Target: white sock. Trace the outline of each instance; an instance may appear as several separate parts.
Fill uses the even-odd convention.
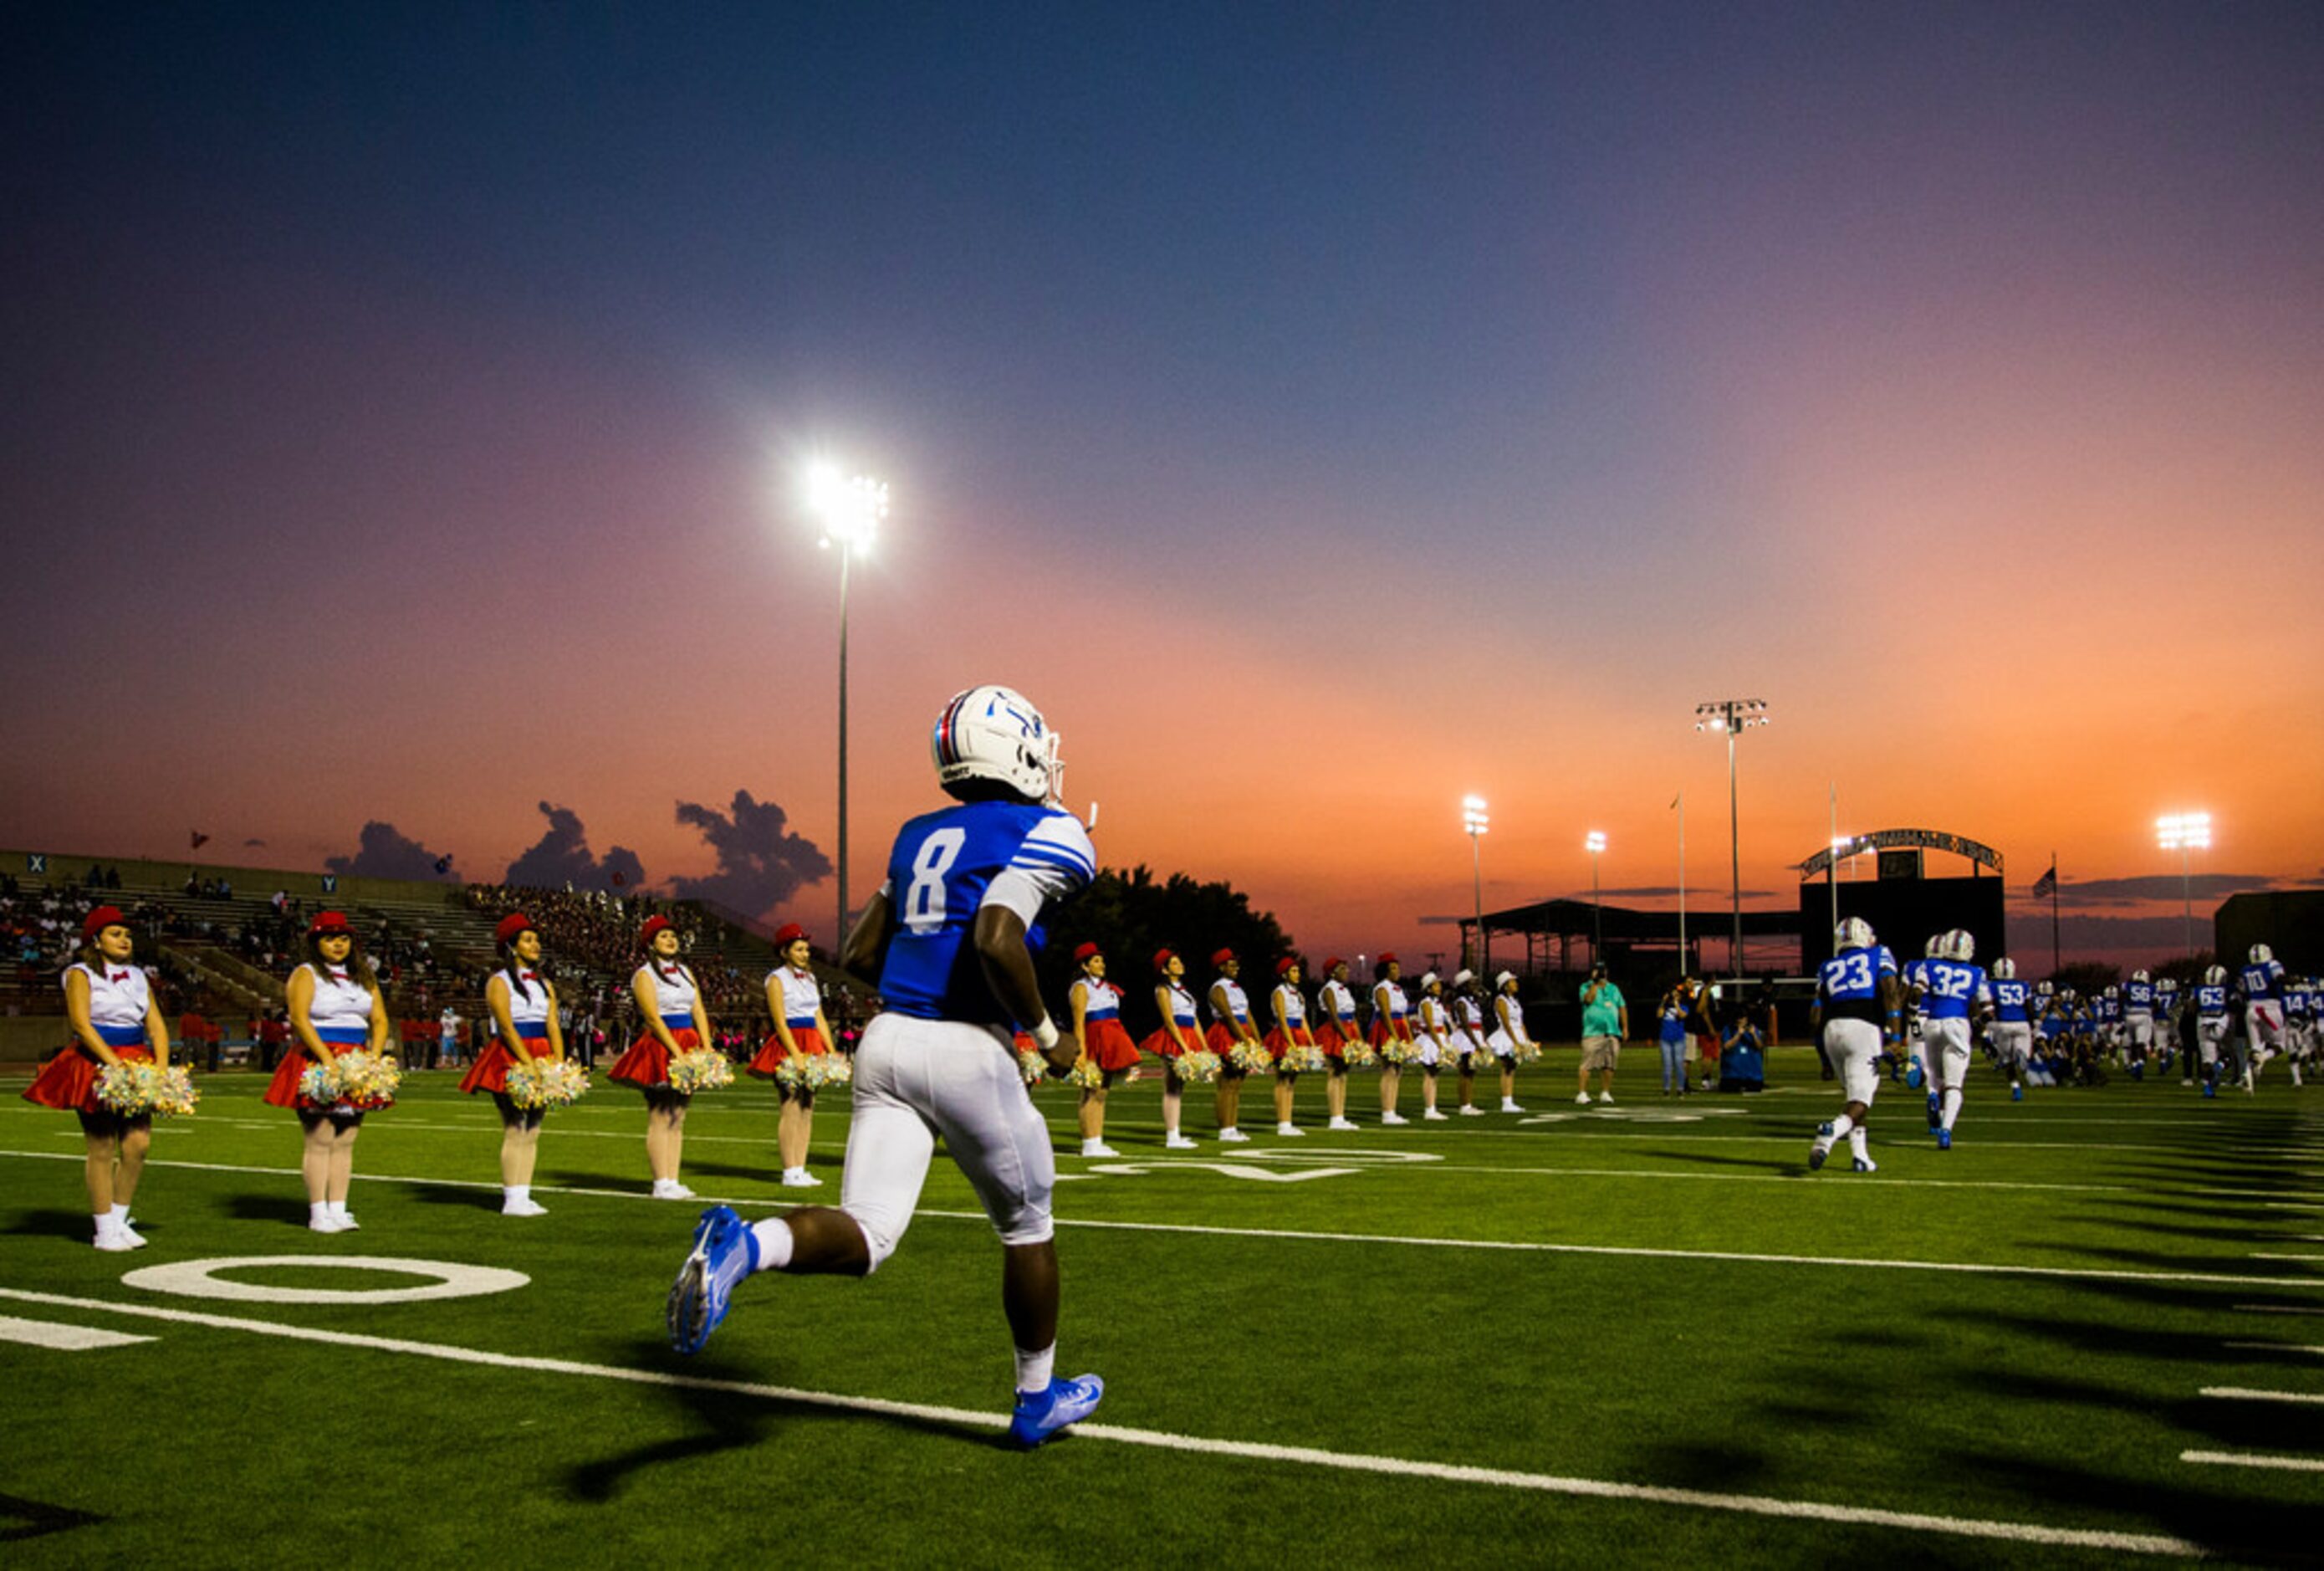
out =
[[[1048,1347],[1034,1354],[1016,1349],[1016,1388],[1020,1392],[1029,1394],[1046,1394],[1052,1382],[1055,1359],[1055,1343]]]
[[[1855,1128],[1854,1120],[1844,1113],[1833,1121],[1831,1127],[1832,1139],[1836,1141],[1840,1138],[1849,1134]]]
[[[523,1202],[529,1200],[529,1185],[505,1185],[503,1188],[504,1201]]]
[[[1869,1160],[1868,1149],[1868,1133],[1864,1128],[1859,1126],[1851,1128],[1848,1135],[1852,1157],[1861,1160]]]
[[[1964,1092],[1957,1087],[1948,1089],[1943,1093],[1941,1123],[1941,1128],[1948,1132],[1952,1130],[1963,1102]]]
[[[100,1240],[112,1236],[120,1225],[113,1211],[93,1213],[93,1220],[96,1236]]]
[[[115,1203],[110,1207],[108,1215],[113,1225],[116,1229],[126,1229],[129,1225],[129,1208],[126,1205]]]
[[[310,1206],[310,1222],[321,1222],[328,1219],[330,1215],[330,1207],[327,1202],[312,1202]]]
[[[757,1271],[780,1270],[790,1262],[794,1251],[794,1236],[787,1223],[778,1216],[753,1224],[752,1229],[757,1246]]]
[[[327,1202],[328,1213],[333,1219],[343,1221],[348,1219],[348,1208],[346,1201]]]

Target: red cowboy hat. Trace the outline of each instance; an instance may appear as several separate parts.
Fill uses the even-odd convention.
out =
[[[774,941],[778,950],[787,948],[793,943],[809,938],[807,930],[799,924],[793,922],[786,924],[776,932]]]
[[[1296,956],[1286,956],[1278,959],[1275,967],[1275,972],[1279,976],[1285,975],[1299,964]]]
[[[534,929],[536,924],[523,912],[511,912],[497,924],[494,929],[495,942],[503,947],[511,944],[523,932]]]
[[[108,904],[93,909],[85,918],[82,927],[84,941],[94,941],[106,926],[128,926],[127,918],[117,907]]]
[[[1347,963],[1343,958],[1335,956],[1327,958],[1322,968],[1326,975],[1337,969]]]
[[[1219,966],[1232,962],[1236,959],[1234,952],[1230,948],[1222,947],[1211,956],[1212,963]]]
[[[310,922],[308,931],[309,938],[333,935],[351,935],[353,930],[346,915],[337,910],[324,910],[317,913]]]
[[[641,925],[639,935],[639,942],[641,947],[650,948],[655,938],[661,932],[674,929],[674,925],[664,916],[657,915],[650,918]]]
[[[1102,951],[1099,946],[1093,941],[1085,941],[1077,947],[1074,952],[1074,958],[1077,964],[1084,964],[1089,960],[1101,955]]]
[[[1157,974],[1165,973],[1169,961],[1176,957],[1176,952],[1170,948],[1165,947],[1157,951],[1153,957],[1153,966]]]

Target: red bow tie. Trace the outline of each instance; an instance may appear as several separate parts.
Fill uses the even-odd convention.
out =
[[[116,982],[128,980],[132,974],[126,971],[116,973],[108,973],[108,980]]]
[[[538,973],[530,971],[527,971],[521,974],[521,979],[529,981],[538,979]]]

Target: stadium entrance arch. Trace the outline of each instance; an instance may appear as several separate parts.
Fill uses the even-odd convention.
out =
[[[1835,918],[1863,917],[1902,960],[1918,957],[1927,937],[1958,927],[1973,934],[1980,960],[2006,952],[2005,864],[2000,851],[1963,836],[1923,828],[1893,828],[1849,837],[1817,851],[1795,865],[1802,875],[1799,906],[1804,969],[1812,974],[1831,954]],[[1927,877],[1926,856],[1932,850],[1968,861],[1969,876]],[[1849,874],[1868,855],[1875,859],[1870,879],[1858,879]]]

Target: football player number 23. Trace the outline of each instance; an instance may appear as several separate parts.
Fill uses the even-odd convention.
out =
[[[948,827],[935,831],[924,841],[912,864],[912,879],[905,896],[903,921],[907,929],[916,933],[927,933],[942,926],[946,917],[946,876],[964,846],[967,832],[960,827]]]

